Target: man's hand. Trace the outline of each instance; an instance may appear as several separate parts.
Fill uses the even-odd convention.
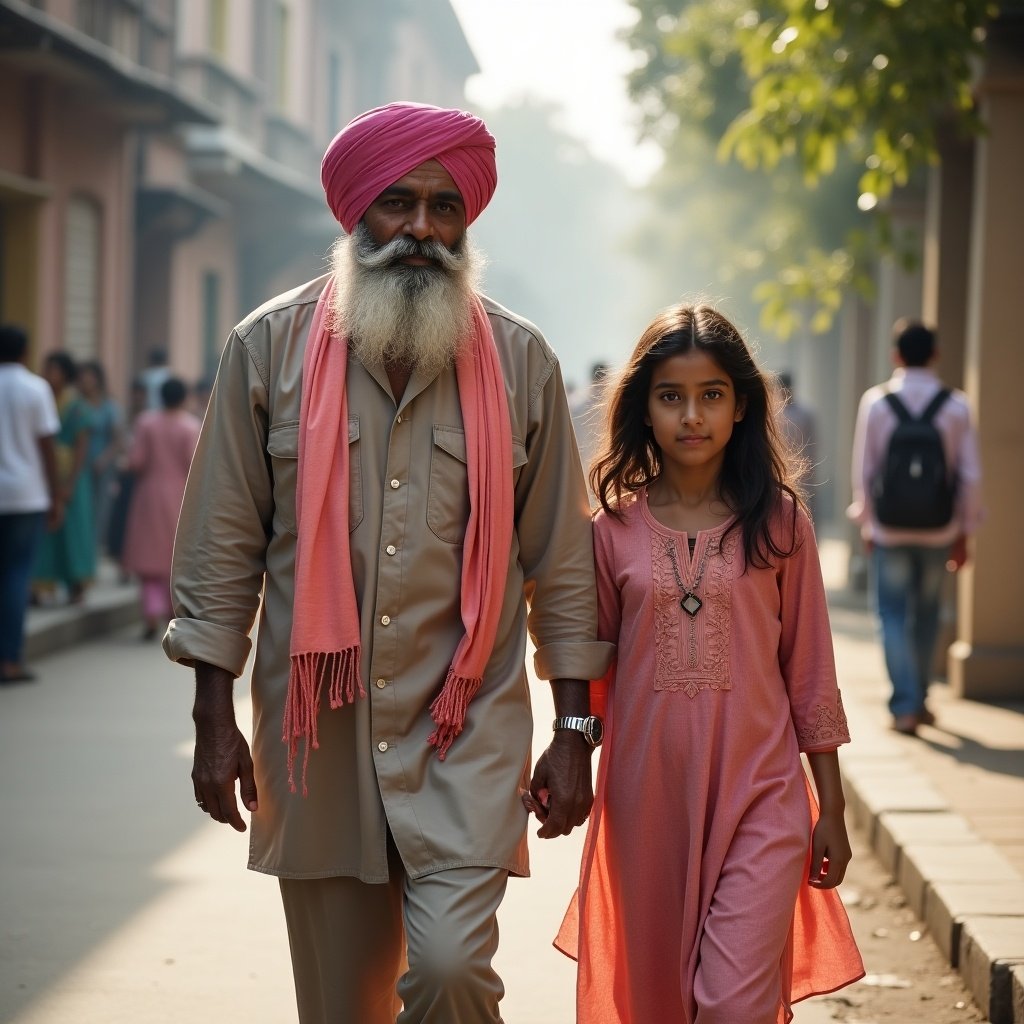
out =
[[[968,559],[967,540],[966,535],[960,535],[952,543],[946,565],[949,572],[958,572],[966,563]]]
[[[238,779],[241,799],[246,808],[253,813],[259,808],[250,748],[235,721],[232,696],[233,676],[223,669],[201,662],[196,664],[196,699],[193,713],[196,729],[196,740],[192,778],[197,805],[216,821],[229,824],[237,831],[245,833],[246,827],[236,802],[235,783]]]
[[[246,825],[240,814],[235,795],[235,779],[240,781],[240,794],[244,805],[251,811],[257,811],[257,794],[251,756],[248,744],[233,719],[220,723],[206,723],[202,728],[197,721],[196,740],[192,778],[197,805],[216,821],[229,824],[238,832],[246,832]]]
[[[571,833],[575,827],[584,823],[593,805],[591,750],[583,735],[573,730],[560,730],[555,733],[551,743],[536,763],[528,797],[524,796],[524,802],[528,809],[536,810],[530,801],[546,810],[546,817],[537,833],[540,838],[550,838]]]

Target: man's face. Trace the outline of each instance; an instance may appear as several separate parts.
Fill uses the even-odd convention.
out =
[[[452,251],[460,244],[466,229],[466,212],[462,197],[449,173],[435,160],[428,160],[414,169],[383,191],[366,210],[363,220],[377,245],[382,246],[398,237],[404,236],[421,241],[432,239]],[[410,266],[425,266],[431,264],[429,258],[421,255],[407,255],[400,261]]]

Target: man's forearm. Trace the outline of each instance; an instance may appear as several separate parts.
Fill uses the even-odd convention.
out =
[[[590,715],[589,681],[572,679],[552,679],[551,685],[556,717],[569,716],[579,716],[584,717]]]
[[[229,721],[234,722],[233,686],[235,677],[229,670],[200,661],[195,661],[196,688],[193,718],[197,725]]]

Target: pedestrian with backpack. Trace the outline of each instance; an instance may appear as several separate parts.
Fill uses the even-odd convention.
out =
[[[935,332],[919,322],[901,318],[893,327],[893,373],[889,381],[868,390],[861,399],[854,433],[852,463],[853,500],[847,515],[859,524],[868,556],[873,600],[879,620],[886,665],[892,688],[889,706],[895,731],[914,736],[919,726],[934,724],[934,716],[925,704],[939,632],[942,589],[946,571],[957,571],[967,562],[967,543],[981,520],[980,469],[977,440],[966,395],[944,386],[933,368],[937,354]]]

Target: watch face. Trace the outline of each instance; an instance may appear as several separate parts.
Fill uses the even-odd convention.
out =
[[[602,720],[595,716],[589,716],[586,721],[586,735],[591,745],[596,747],[601,744],[603,738],[604,728]]]

